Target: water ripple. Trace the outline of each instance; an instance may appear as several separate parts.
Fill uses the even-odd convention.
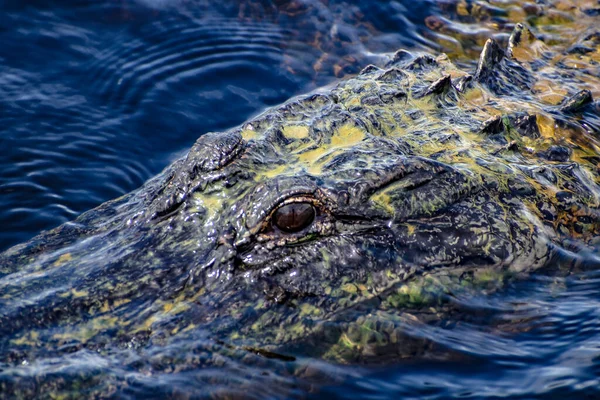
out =
[[[375,7],[363,2],[307,0],[274,2],[269,0],[212,2],[207,0],[168,1],[156,0],[133,0],[105,1],[77,0],[68,2],[31,0],[27,2],[8,0],[3,5],[0,21],[0,144],[11,151],[0,153],[0,185],[26,181],[44,186],[49,196],[24,190],[6,197],[0,209],[0,222],[6,229],[0,232],[0,249],[25,240],[41,230],[53,227],[101,202],[133,190],[183,152],[204,132],[229,129],[269,106],[281,103],[294,95],[328,83],[337,76],[355,72],[376,59],[375,53],[395,51],[400,46],[421,46],[428,41],[421,35],[422,21],[429,11],[429,1],[417,12],[408,13],[405,1],[390,1]]]
[[[237,21],[229,20],[204,21],[202,26],[190,26],[191,20],[162,21],[152,25],[151,36],[124,46],[118,43],[97,56],[97,62],[88,67],[92,90],[104,97],[109,104],[118,104],[135,109],[148,91],[155,87],[160,87],[162,83],[191,73],[197,78],[207,70],[234,66],[238,67],[262,65],[273,66],[281,63],[282,47],[284,43],[282,31],[278,27],[268,24],[250,24],[240,25]]]

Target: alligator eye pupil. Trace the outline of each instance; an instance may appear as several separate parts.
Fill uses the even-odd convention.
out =
[[[313,206],[308,203],[291,203],[281,207],[275,211],[273,222],[276,227],[285,232],[292,233],[298,232],[309,226],[314,220],[316,212]]]

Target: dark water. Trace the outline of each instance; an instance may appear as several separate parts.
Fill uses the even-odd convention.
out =
[[[10,1],[1,3],[0,32],[0,250],[30,238],[43,229],[52,228],[109,199],[134,190],[189,148],[199,135],[235,126],[267,107],[356,71],[379,58],[376,54],[401,48],[438,49],[425,23],[427,17],[440,11],[432,1],[278,1],[138,0],[72,1]],[[600,398],[600,276],[595,272],[566,277],[537,276],[509,284],[498,292],[455,302],[472,318],[442,321],[437,324],[406,326],[407,332],[433,346],[432,357],[421,357],[391,366],[343,366],[301,359],[289,368],[303,371],[298,378],[264,376],[269,367],[240,373],[240,379],[266,384],[256,391],[258,397],[378,398],[517,398]],[[237,378],[207,371],[213,385],[204,392],[201,381],[156,382],[157,394],[166,393],[171,385],[195,387],[202,393],[217,393]],[[213,386],[220,378],[224,387]]]

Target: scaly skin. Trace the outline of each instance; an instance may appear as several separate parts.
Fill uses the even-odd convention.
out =
[[[107,395],[127,387],[126,373],[170,374],[219,364],[219,356],[243,357],[246,352],[285,360],[304,354],[344,362],[388,362],[427,350],[406,342],[403,332],[408,310],[437,304],[443,312],[443,293],[494,285],[508,275],[537,270],[570,251],[583,252],[593,247],[600,230],[597,104],[591,99],[600,88],[597,76],[570,73],[566,67],[536,63],[533,55],[541,45],[525,27],[517,25],[505,52],[493,39],[486,43],[476,71],[468,75],[443,56],[413,55],[399,50],[384,68],[369,66],[354,78],[309,95],[295,98],[228,132],[202,135],[187,155],[138,190],[86,213],[74,221],[0,254],[0,383],[3,393],[24,396],[41,393]],[[278,209],[292,203],[309,204],[316,212],[314,220],[299,232],[286,232],[273,223]],[[532,88],[548,78],[569,93],[559,105],[547,105]],[[75,362],[69,353],[85,354],[93,350],[93,360]],[[56,362],[65,369],[55,376],[46,372]]]

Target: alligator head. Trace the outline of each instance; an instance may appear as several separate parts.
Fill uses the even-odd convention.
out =
[[[515,57],[526,28],[518,26],[510,41],[508,55],[493,41],[487,42],[474,75],[462,72],[445,57],[415,56],[400,50],[384,69],[370,65],[356,77],[269,110],[240,127],[224,133],[210,133],[200,137],[188,154],[139,190],[90,211],[74,221],[0,255],[0,351],[4,360],[34,360],[88,347],[110,352],[133,346],[146,353],[157,346],[211,339],[231,347],[284,355],[309,354],[350,361],[403,352],[402,329],[405,308],[420,302],[432,285],[441,293],[471,282],[540,268],[577,243],[581,250],[600,233],[598,175],[590,131],[585,114],[595,107],[589,91],[581,90],[555,108],[537,102],[530,88],[538,78],[533,68]],[[565,83],[575,88],[579,85],[572,76]]]

